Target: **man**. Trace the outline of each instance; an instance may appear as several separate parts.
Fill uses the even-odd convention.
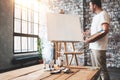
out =
[[[96,14],[93,18],[91,26],[90,33],[91,36],[84,41],[86,45],[87,44],[90,43],[89,49],[90,48],[92,50],[91,57],[92,66],[96,66],[101,68],[102,71],[101,72],[100,78],[102,78],[102,80],[110,80],[109,77],[108,72],[106,66],[106,53],[108,38],[109,26],[110,20],[109,16],[106,11],[104,11],[101,7],[101,1],[99,0],[90,0],[89,4],[90,8],[91,11]],[[88,31],[87,32],[88,34]]]

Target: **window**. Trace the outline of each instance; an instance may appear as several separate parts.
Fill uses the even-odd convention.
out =
[[[25,53],[36,52],[38,51],[37,47],[37,43],[39,31],[40,24],[37,22],[41,21],[39,19],[39,2],[36,0],[14,0],[14,6],[15,4],[14,11],[14,53],[16,54],[21,53]]]

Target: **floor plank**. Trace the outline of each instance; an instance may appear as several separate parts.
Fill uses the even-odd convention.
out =
[[[73,66],[70,67],[74,69],[71,70],[75,71],[74,70],[78,72],[74,73],[66,74],[62,75],[64,74],[59,75],[59,74],[54,77],[55,76],[51,76],[50,72],[45,72],[43,68],[43,65],[39,64],[40,65],[36,65],[28,67],[15,70],[2,73],[0,73],[0,80],[43,80],[47,79],[46,80],[51,78],[57,80],[67,80],[65,79],[72,80],[87,80],[85,79],[89,80],[91,77],[92,76],[96,73],[95,71],[91,71],[89,74],[89,70],[91,69],[87,69],[90,67],[82,66],[84,67],[78,66],[79,67]],[[120,73],[119,69],[116,69],[110,68],[109,71],[111,79],[112,80],[120,80],[119,73]],[[77,69],[80,69],[80,71],[77,71]],[[48,78],[49,76],[50,78]],[[71,76],[72,75],[74,76]]]
[[[88,67],[79,67],[81,66],[76,67],[72,66],[74,67],[70,67],[72,72],[72,73],[67,74],[62,72],[58,74],[50,74],[50,71],[46,71],[43,69],[43,65],[42,64],[40,65],[41,64],[29,67],[19,69],[11,71],[10,71],[3,73],[0,74],[0,80],[81,80],[79,79],[84,80],[90,80],[93,75],[94,77],[94,75],[97,71],[96,72],[94,71],[89,70]]]
[[[62,75],[56,79],[54,80],[64,80],[68,78],[74,74],[79,70],[77,69],[72,69],[72,71],[71,69],[72,73],[66,74],[66,73],[63,75]]]
[[[35,72],[22,76],[12,79],[13,80],[39,80],[45,77],[50,75],[50,72],[46,72],[42,69],[43,70],[39,70]],[[44,75],[44,73],[45,73],[45,74]]]
[[[41,69],[42,66],[43,68],[43,65],[39,64],[40,65],[30,66],[32,67],[27,67],[15,70],[6,72],[5,73],[1,73],[0,76],[0,80],[10,80],[21,76],[26,75],[30,73],[34,72]]]
[[[86,68],[86,70],[84,69],[82,70],[81,70],[67,79],[68,80],[92,80],[90,79],[94,76],[92,75],[96,73],[95,72],[91,70],[87,70]]]

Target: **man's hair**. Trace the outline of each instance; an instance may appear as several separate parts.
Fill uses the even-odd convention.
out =
[[[101,2],[101,0],[91,0],[89,1],[93,3],[91,4],[95,4],[99,7],[102,7]]]

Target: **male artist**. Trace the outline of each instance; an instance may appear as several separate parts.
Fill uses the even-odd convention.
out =
[[[101,74],[99,79],[101,78],[103,80],[110,80],[108,72],[106,66],[106,51],[107,47],[108,39],[109,26],[110,20],[109,16],[106,11],[104,11],[101,7],[101,0],[90,0],[89,4],[90,8],[91,11],[96,14],[93,18],[91,26],[90,33],[91,36],[83,42],[85,42],[85,44],[91,43],[90,44],[89,48],[92,50],[91,56],[92,66],[96,66],[101,68],[102,69]]]

